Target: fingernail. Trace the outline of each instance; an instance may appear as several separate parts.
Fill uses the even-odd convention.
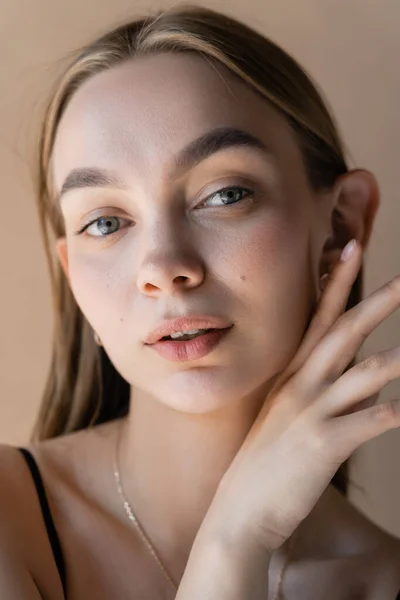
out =
[[[356,247],[357,243],[355,239],[352,239],[345,247],[342,252],[340,258],[341,261],[344,262],[348,260],[352,255],[353,254]]]

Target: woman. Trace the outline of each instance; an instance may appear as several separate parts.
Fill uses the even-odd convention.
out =
[[[379,201],[377,182],[370,171],[348,168],[337,129],[316,88],[298,64],[272,42],[236,20],[206,8],[179,5],[122,25],[79,51],[59,80],[44,115],[38,152],[37,201],[52,280],[55,317],[53,355],[43,402],[29,447],[1,446],[2,599],[134,599],[223,600],[365,598],[394,599],[400,589],[400,541],[366,518],[346,498],[346,468],[349,455],[364,442],[400,424],[399,402],[377,404],[380,388],[400,375],[399,352],[394,350],[355,366],[355,356],[366,336],[400,305],[400,286],[398,277],[361,303],[363,254],[369,241]]]

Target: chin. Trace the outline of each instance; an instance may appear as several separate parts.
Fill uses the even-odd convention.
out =
[[[207,371],[200,368],[194,368],[189,371],[178,372],[159,381],[159,385],[152,385],[151,389],[147,387],[146,391],[159,402],[175,410],[192,414],[203,414],[212,412],[232,405],[245,395],[246,391],[239,388],[233,380],[231,368],[223,367],[217,367],[213,368],[207,367]]]

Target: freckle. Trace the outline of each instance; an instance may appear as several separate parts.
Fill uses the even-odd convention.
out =
[[[121,316],[120,321],[123,322],[123,318]]]
[[[246,280],[246,276],[245,275],[241,275],[240,277],[242,281],[245,281]]]

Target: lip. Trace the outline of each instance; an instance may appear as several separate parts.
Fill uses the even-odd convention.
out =
[[[189,315],[164,322],[149,334],[146,338],[144,343],[147,345],[152,345],[160,341],[162,337],[170,335],[179,331],[188,331],[196,329],[206,329],[210,328],[217,329],[226,329],[232,326],[234,324],[219,317],[215,317],[208,315]]]
[[[198,360],[209,354],[229,333],[233,329],[233,324],[231,327],[220,329],[215,329],[190,340],[173,340],[159,341],[148,346],[154,350],[162,357],[167,360],[177,362]]]

